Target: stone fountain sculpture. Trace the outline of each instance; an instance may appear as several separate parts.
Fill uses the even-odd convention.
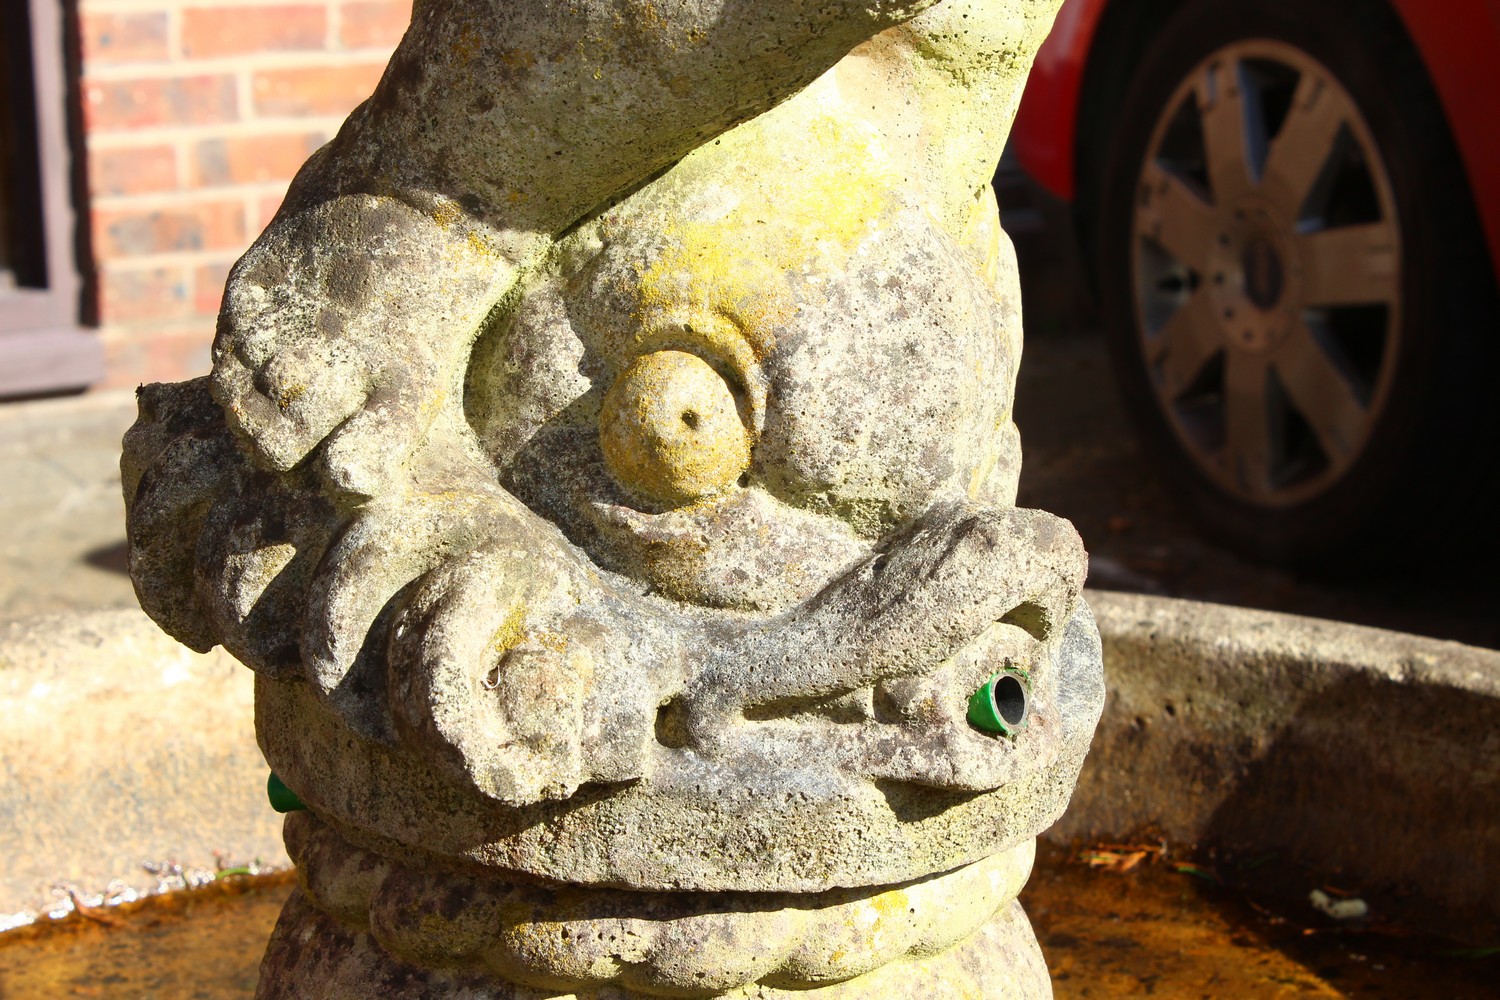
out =
[[[1010,408],[1022,340],[1015,263],[988,186],[1021,85],[1058,0],[756,0],[417,0],[413,23],[374,95],[303,169],[279,214],[230,275],[209,378],[144,388],[123,461],[133,576],[143,606],[167,631],[197,650],[221,644],[257,673],[257,731],[268,762],[308,808],[287,816],[286,839],[300,876],[265,958],[259,997],[270,998],[981,997],[1050,996],[1046,968],[1016,896],[1028,876],[1036,838],[1064,809],[1104,700],[1097,633],[1080,595],[1087,557],[1067,521],[1014,506],[1021,454]],[[969,722],[970,696],[997,675],[1010,683],[1003,735]]]

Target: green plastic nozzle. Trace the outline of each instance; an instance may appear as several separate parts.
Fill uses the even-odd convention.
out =
[[[1007,670],[993,675],[970,696],[967,717],[969,723],[982,731],[1013,737],[1026,727],[1029,711],[1029,683],[1025,673],[1013,670]]]
[[[267,793],[270,805],[274,811],[281,814],[305,810],[306,806],[300,799],[273,771],[269,776],[267,782]]]

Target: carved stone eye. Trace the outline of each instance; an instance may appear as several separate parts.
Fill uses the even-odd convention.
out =
[[[736,482],[750,464],[750,440],[731,389],[722,376],[699,356],[668,349],[639,357],[613,384],[604,398],[600,419],[601,446],[610,471],[621,485],[654,501],[678,506],[716,493]]]

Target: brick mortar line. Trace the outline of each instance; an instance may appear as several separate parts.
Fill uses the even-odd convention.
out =
[[[214,11],[232,8],[295,7],[316,7],[329,9],[362,2],[362,0],[81,0],[79,6],[81,15],[97,14],[174,12],[190,8]]]
[[[194,142],[218,139],[249,138],[317,132],[325,133],[331,138],[343,124],[347,117],[320,116],[316,117],[264,117],[248,120],[188,126],[158,126],[138,128],[94,129],[86,135],[86,146],[90,152],[104,152],[178,142]]]
[[[125,342],[134,343],[149,342],[156,337],[201,336],[205,343],[213,339],[213,316],[199,316],[195,319],[170,319],[154,322],[143,319],[138,322],[110,322],[93,327],[93,333],[101,339],[118,345]],[[149,376],[146,381],[157,381]],[[116,379],[121,373],[115,373]],[[185,378],[194,378],[191,374]]]
[[[126,211],[150,211],[154,209],[178,209],[213,202],[230,202],[239,199],[254,201],[269,195],[284,196],[290,181],[269,181],[132,193],[128,194],[95,196],[91,201],[91,208],[95,211],[119,212]]]
[[[86,134],[86,149],[91,152],[110,151],[188,140],[246,138],[316,132],[326,133],[328,142],[343,127],[347,115],[336,119],[289,117],[260,117],[247,121],[241,120],[207,123],[197,126],[128,126],[110,127],[96,126]]]
[[[243,199],[242,214],[244,230],[252,243],[260,234],[259,219],[260,213],[260,198],[247,196]]]
[[[171,319],[157,319],[153,327],[167,335],[195,331],[213,336],[213,316],[177,316]],[[121,322],[116,319],[108,319],[95,327],[88,327],[100,336],[111,337],[125,336],[130,337],[151,336],[145,332],[147,321],[131,322]]]
[[[157,321],[139,321],[135,323],[107,322],[91,328],[95,334],[104,338],[124,338],[149,341],[157,336],[200,335],[206,340],[211,339],[214,331],[214,319],[210,315]]]
[[[256,118],[253,79],[253,70],[246,68],[242,68],[234,73],[235,101],[236,110],[241,120],[252,120]]]
[[[193,251],[179,251],[168,253],[119,257],[96,261],[96,269],[102,274],[124,274],[163,269],[193,269],[206,264],[220,264],[231,265],[242,256],[247,247],[226,249]]]
[[[167,15],[167,65],[181,62],[184,36],[183,19],[180,10],[168,10]],[[89,71],[88,61],[84,60],[84,69],[85,80]]]
[[[190,143],[185,141],[175,141],[170,144],[173,157],[176,185],[186,185],[188,179],[193,173],[193,156]],[[90,201],[93,206],[107,205],[111,197],[95,195]],[[98,149],[99,152],[105,152],[105,149]]]
[[[254,72],[305,69],[334,69],[387,63],[393,50],[384,46],[358,49],[306,49],[248,53],[241,56],[218,56],[203,58],[188,58],[166,61],[141,61],[85,65],[83,83],[107,83],[152,79],[175,79],[189,76],[210,75],[229,75],[242,71]]]

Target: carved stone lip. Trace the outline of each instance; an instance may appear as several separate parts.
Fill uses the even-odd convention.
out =
[[[657,512],[646,511],[611,500],[588,501],[588,508],[597,525],[628,532],[644,541],[662,543],[706,543],[726,517],[736,514],[816,525],[824,535],[841,540],[854,540],[853,533],[843,523],[823,518],[782,502],[760,486],[735,486],[692,503]],[[869,551],[874,545],[861,542],[862,547]]]
[[[267,760],[319,817],[355,843],[421,867],[524,873],[556,882],[653,890],[819,892],[832,888],[886,885],[956,868],[1033,838],[1062,815],[1105,700],[1097,631],[1087,607],[1081,604],[1052,656],[1059,721],[1052,753],[1022,760],[1012,780],[990,792],[949,790],[804,766],[780,752],[791,748],[749,739],[740,754],[710,759],[688,749],[656,748],[649,773],[639,781],[609,786],[587,785],[567,800],[509,807],[462,787],[410,749],[361,740],[301,682],[257,679],[257,733]]]
[[[744,490],[736,489],[705,498],[693,504],[654,513],[639,510],[624,504],[605,501],[591,501],[589,507],[596,522],[601,528],[625,532],[645,543],[692,545],[705,546],[708,542],[709,524],[727,508],[746,502]]]
[[[410,867],[406,858],[388,858],[353,845],[306,812],[287,817],[285,838],[309,903],[352,932],[369,931],[384,951],[413,963],[482,970],[555,993],[561,988],[582,993],[612,986],[637,995],[708,999],[770,980],[782,988],[813,989],[854,978],[908,956],[933,954],[945,944],[964,939],[1015,899],[1031,872],[1036,844],[1030,840],[971,865],[900,884],[806,894],[633,892],[612,888],[555,887],[496,871],[477,876]]]
[[[653,513],[610,500],[590,500],[584,506],[585,513],[611,550],[628,553],[627,564],[647,567],[645,579],[678,598],[709,608],[726,608],[775,613],[812,596],[874,550],[874,544],[859,537],[843,522],[788,505],[757,484],[734,487],[695,503]]]

